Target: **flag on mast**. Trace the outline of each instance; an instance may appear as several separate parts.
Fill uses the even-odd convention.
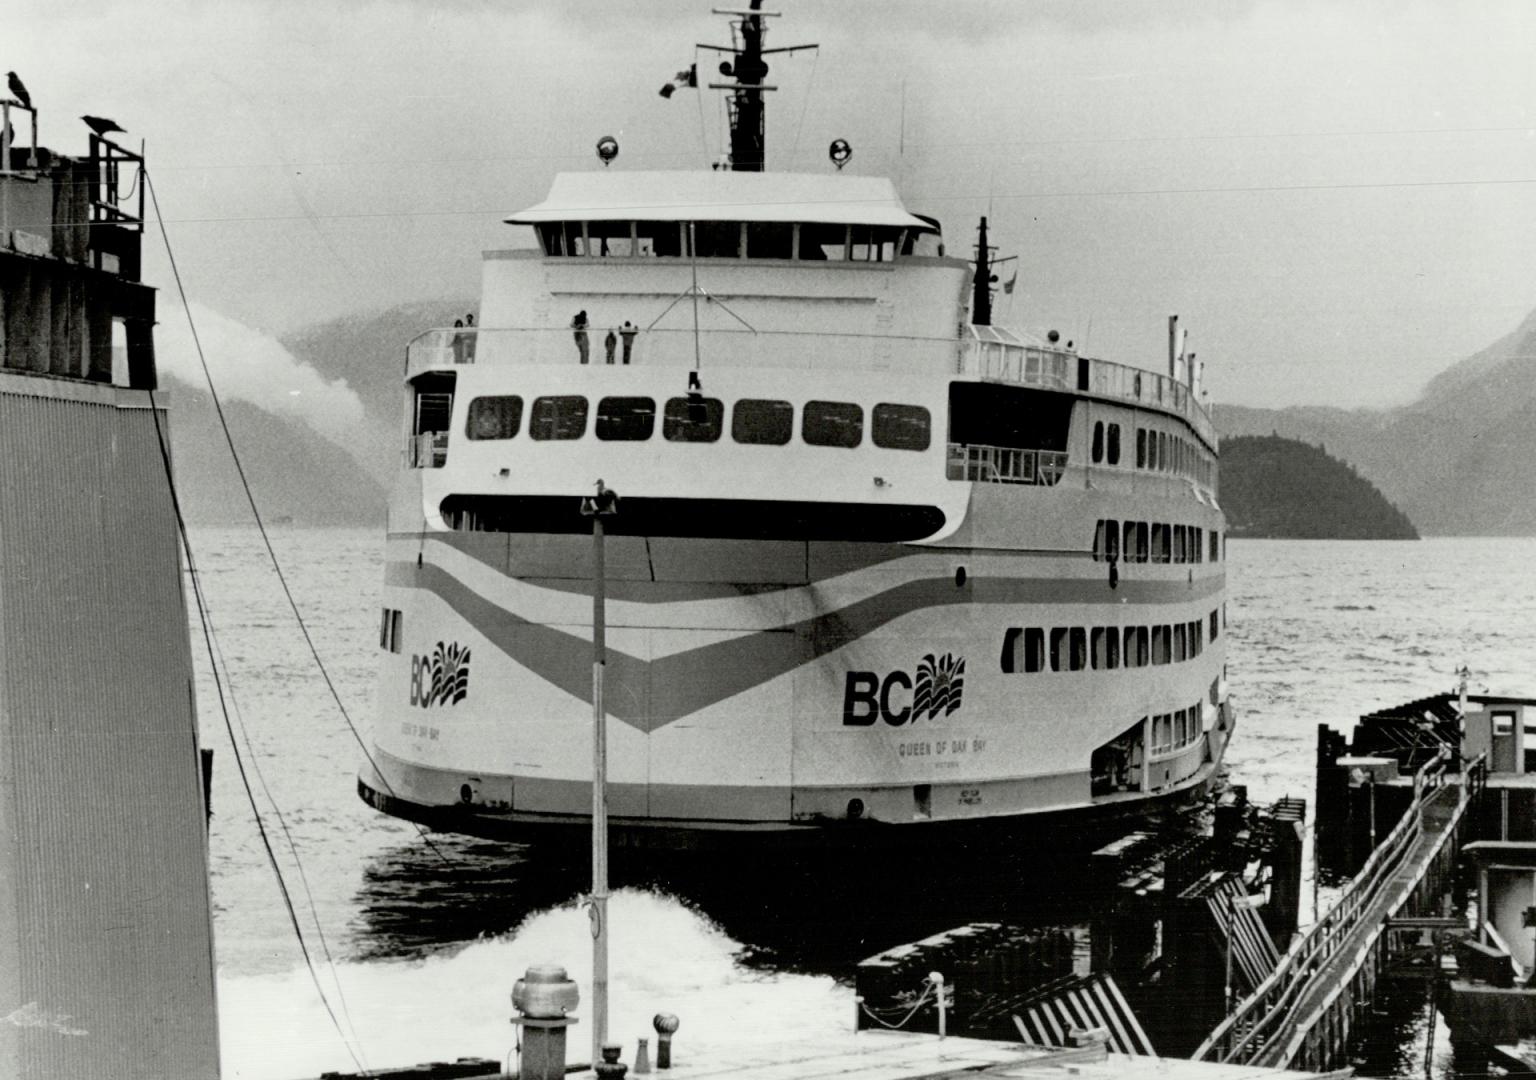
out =
[[[697,88],[697,64],[692,64],[686,69],[678,72],[673,80],[664,85],[659,92],[661,97],[670,98],[677,89],[684,88]]]
[[[1012,276],[1003,286],[1004,293],[1008,295],[1012,295],[1018,276],[1018,268],[1016,267]]]

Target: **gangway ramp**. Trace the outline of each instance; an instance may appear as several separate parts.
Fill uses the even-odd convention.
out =
[[[1344,1062],[1354,1017],[1368,1002],[1384,963],[1388,920],[1401,915],[1425,914],[1421,909],[1434,900],[1454,863],[1457,840],[1471,801],[1481,789],[1486,773],[1484,759],[1478,758],[1461,775],[1447,775],[1444,755],[1428,763],[1414,778],[1414,796],[1405,813],[1322,919],[1293,943],[1274,970],[1197,1049],[1193,1058],[1227,1063],[1326,1071]]]

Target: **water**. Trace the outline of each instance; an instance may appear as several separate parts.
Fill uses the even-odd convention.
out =
[[[585,872],[579,851],[567,871],[531,870],[518,851],[441,835],[428,847],[411,826],[369,810],[354,794],[358,747],[307,652],[252,529],[198,529],[192,541],[230,679],[225,682],[247,763],[326,993],[365,1065],[378,1066],[470,1055],[503,1058],[512,1045],[508,995],[512,981],[531,963],[559,962],[585,984],[591,950],[587,915],[573,904]],[[1346,726],[1363,711],[1451,688],[1459,665],[1471,665],[1474,689],[1536,694],[1536,539],[1457,539],[1399,543],[1239,541],[1230,545],[1229,672],[1241,724],[1229,758],[1233,776],[1263,802],[1290,792],[1310,796],[1316,724]],[[854,1010],[847,965],[796,940],[823,932],[813,894],[788,912],[743,905],[707,913],[659,892],[630,888],[617,892],[610,908],[614,1034],[632,1047],[658,1010],[682,1016],[679,1051],[712,1043],[779,1042],[787,1031],[846,1031]],[[201,662],[198,689],[203,738],[217,753],[211,850],[225,1076],[233,1078],[290,1078],[358,1067],[325,1011],[305,966],[247,806],[206,661]],[[364,735],[372,719],[383,537],[373,530],[278,529],[272,537],[340,701]],[[1387,1018],[1362,1070],[1371,1075],[1422,1074],[1424,1011],[1407,1002]],[[1446,1076],[1449,1049],[1440,1023],[1435,1044],[1439,1073]],[[873,937],[845,946],[853,955],[896,943]],[[585,1027],[577,1027],[572,1046],[585,1047]],[[269,810],[281,807],[287,834]]]

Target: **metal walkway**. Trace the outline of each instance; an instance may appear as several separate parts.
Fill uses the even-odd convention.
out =
[[[1270,975],[1217,1027],[1192,1057],[1200,1060],[1325,1071],[1343,1061],[1356,1013],[1367,1004],[1384,961],[1385,931],[1389,919],[1402,914],[1423,914],[1419,906],[1434,900],[1454,861],[1460,826],[1486,775],[1482,758],[1472,763],[1462,775],[1446,777],[1443,756],[1421,768],[1414,781],[1415,797],[1391,833],[1382,841],[1327,914],[1293,944]]]

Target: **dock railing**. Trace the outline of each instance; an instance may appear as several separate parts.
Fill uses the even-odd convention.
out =
[[[1457,815],[1476,790],[1485,761],[1480,757],[1466,767],[1467,783],[1456,786],[1446,784],[1446,768],[1453,754],[1445,748],[1416,772],[1413,779],[1414,799],[1326,914],[1292,944],[1272,973],[1217,1026],[1191,1057],[1196,1060],[1285,1066],[1307,1030],[1297,1012],[1344,944],[1350,940],[1367,914],[1377,917],[1376,905],[1424,831],[1425,811],[1454,792],[1459,800]]]

